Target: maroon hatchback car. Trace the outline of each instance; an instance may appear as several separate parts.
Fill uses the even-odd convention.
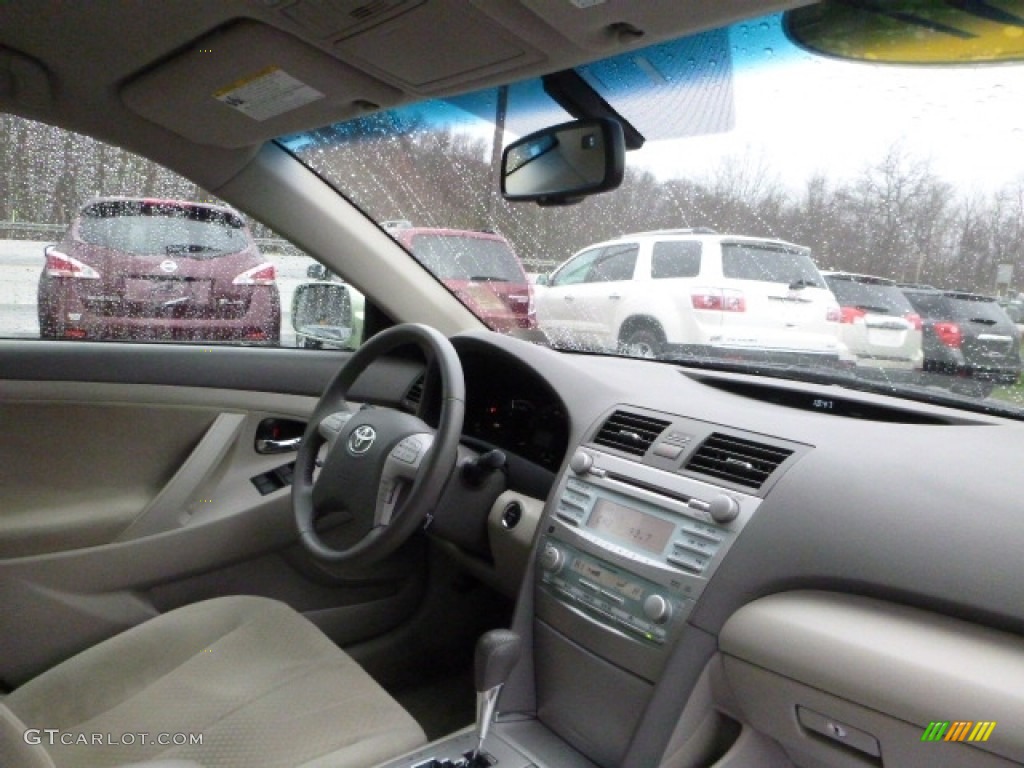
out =
[[[40,334],[42,338],[202,341],[228,341],[275,345],[279,343],[281,314],[275,266],[264,259],[240,214],[224,206],[174,200],[103,198],[86,202],[59,244],[47,247],[38,292]]]

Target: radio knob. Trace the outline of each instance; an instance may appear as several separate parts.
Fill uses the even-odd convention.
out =
[[[740,510],[738,502],[733,498],[725,494],[721,494],[712,499],[708,506],[708,512],[715,521],[719,523],[727,523],[733,521],[738,515]]]
[[[553,573],[557,572],[564,564],[564,556],[561,550],[550,544],[545,544],[539,558],[539,562],[543,570]]]
[[[663,624],[671,618],[672,612],[672,606],[663,596],[656,594],[652,594],[647,597],[643,604],[643,610],[645,615],[653,622],[659,624]]]
[[[588,453],[581,450],[577,450],[570,460],[569,467],[575,474],[580,475],[586,474],[593,465],[593,457]]]

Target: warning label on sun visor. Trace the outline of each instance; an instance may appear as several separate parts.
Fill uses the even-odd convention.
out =
[[[277,67],[271,67],[219,90],[213,94],[214,98],[258,121],[263,121],[298,108],[315,101],[324,98],[324,94],[289,75]]]

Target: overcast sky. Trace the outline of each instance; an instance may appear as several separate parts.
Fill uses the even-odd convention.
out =
[[[762,155],[788,186],[800,187],[815,170],[834,178],[854,176],[869,163],[876,162],[896,142],[915,157],[930,159],[935,172],[964,189],[988,191],[1024,177],[1024,65],[992,65],[970,68],[928,67],[901,67],[829,60],[793,50],[787,54],[776,39],[771,47],[752,45],[746,57],[738,53],[734,67],[735,128],[730,133],[651,143],[640,153],[630,153],[629,161],[642,163],[662,176],[699,176],[716,166],[724,155]]]

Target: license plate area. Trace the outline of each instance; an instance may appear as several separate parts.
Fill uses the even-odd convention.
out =
[[[212,290],[212,281],[175,278],[127,278],[125,281],[124,296],[126,302],[153,307],[172,307],[178,304],[205,305],[209,303]]]

